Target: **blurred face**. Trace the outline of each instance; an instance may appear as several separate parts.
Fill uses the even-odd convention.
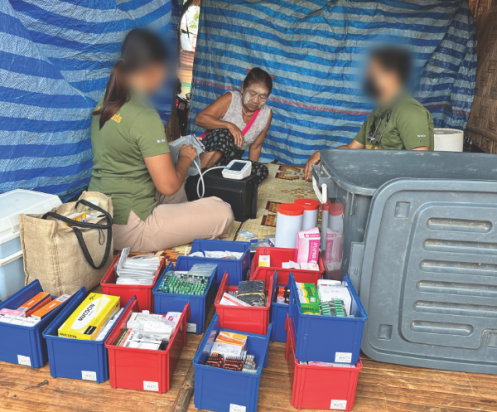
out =
[[[245,109],[253,112],[259,109],[267,100],[269,96],[269,91],[267,87],[264,83],[252,83],[246,88],[241,88],[242,96],[242,102]]]
[[[387,91],[401,87],[401,82],[397,75],[394,71],[388,71],[382,66],[378,60],[372,59],[369,64],[365,86],[365,93],[371,97],[377,99],[381,98]]]
[[[164,83],[167,75],[167,70],[165,64],[156,63],[152,63],[137,72],[129,75],[129,82],[135,87],[139,89],[143,92],[148,94],[152,94],[158,91]]]

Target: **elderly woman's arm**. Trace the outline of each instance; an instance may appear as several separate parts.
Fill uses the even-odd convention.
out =
[[[195,124],[200,127],[210,130],[221,129],[228,129],[234,138],[235,144],[239,147],[243,145],[243,135],[239,128],[232,123],[220,120],[227,112],[231,102],[232,94],[228,92],[221,96],[215,101],[200,112],[195,119]]]
[[[268,130],[270,126],[272,119],[272,110],[269,116],[267,124],[265,128],[256,139],[252,144],[249,149],[249,160],[254,161],[258,161],[260,157],[263,142],[266,136]]]

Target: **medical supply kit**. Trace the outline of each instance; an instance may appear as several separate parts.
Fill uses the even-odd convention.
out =
[[[204,332],[207,312],[207,303],[212,301],[211,295],[214,295],[213,287],[216,276],[218,265],[204,258],[203,263],[198,263],[187,256],[179,256],[174,267],[171,263],[164,269],[153,289],[153,312],[157,314],[164,314],[174,311],[182,311],[187,302],[190,306],[190,312],[187,321],[187,331],[193,333],[199,334]]]

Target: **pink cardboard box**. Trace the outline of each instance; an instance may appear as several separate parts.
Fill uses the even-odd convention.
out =
[[[317,263],[319,258],[320,244],[320,234],[318,228],[312,228],[312,229],[297,231],[297,243],[295,253],[295,262],[300,264],[303,263],[308,263],[312,262]]]
[[[328,228],[327,231],[326,241],[325,264],[325,268],[330,271],[340,269],[341,265],[342,257],[342,247],[341,240],[342,242],[342,237],[340,232],[334,231]]]

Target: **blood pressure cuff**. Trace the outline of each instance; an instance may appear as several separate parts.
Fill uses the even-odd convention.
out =
[[[190,166],[187,172],[187,176],[194,176],[198,175],[201,168],[200,160],[199,155],[205,152],[205,146],[197,139],[195,135],[191,134],[191,135],[184,136],[170,143],[169,144],[170,152],[174,165],[178,164],[180,150],[184,145],[188,145],[192,144],[197,152],[197,156]],[[196,167],[194,163],[198,164],[198,168]]]

